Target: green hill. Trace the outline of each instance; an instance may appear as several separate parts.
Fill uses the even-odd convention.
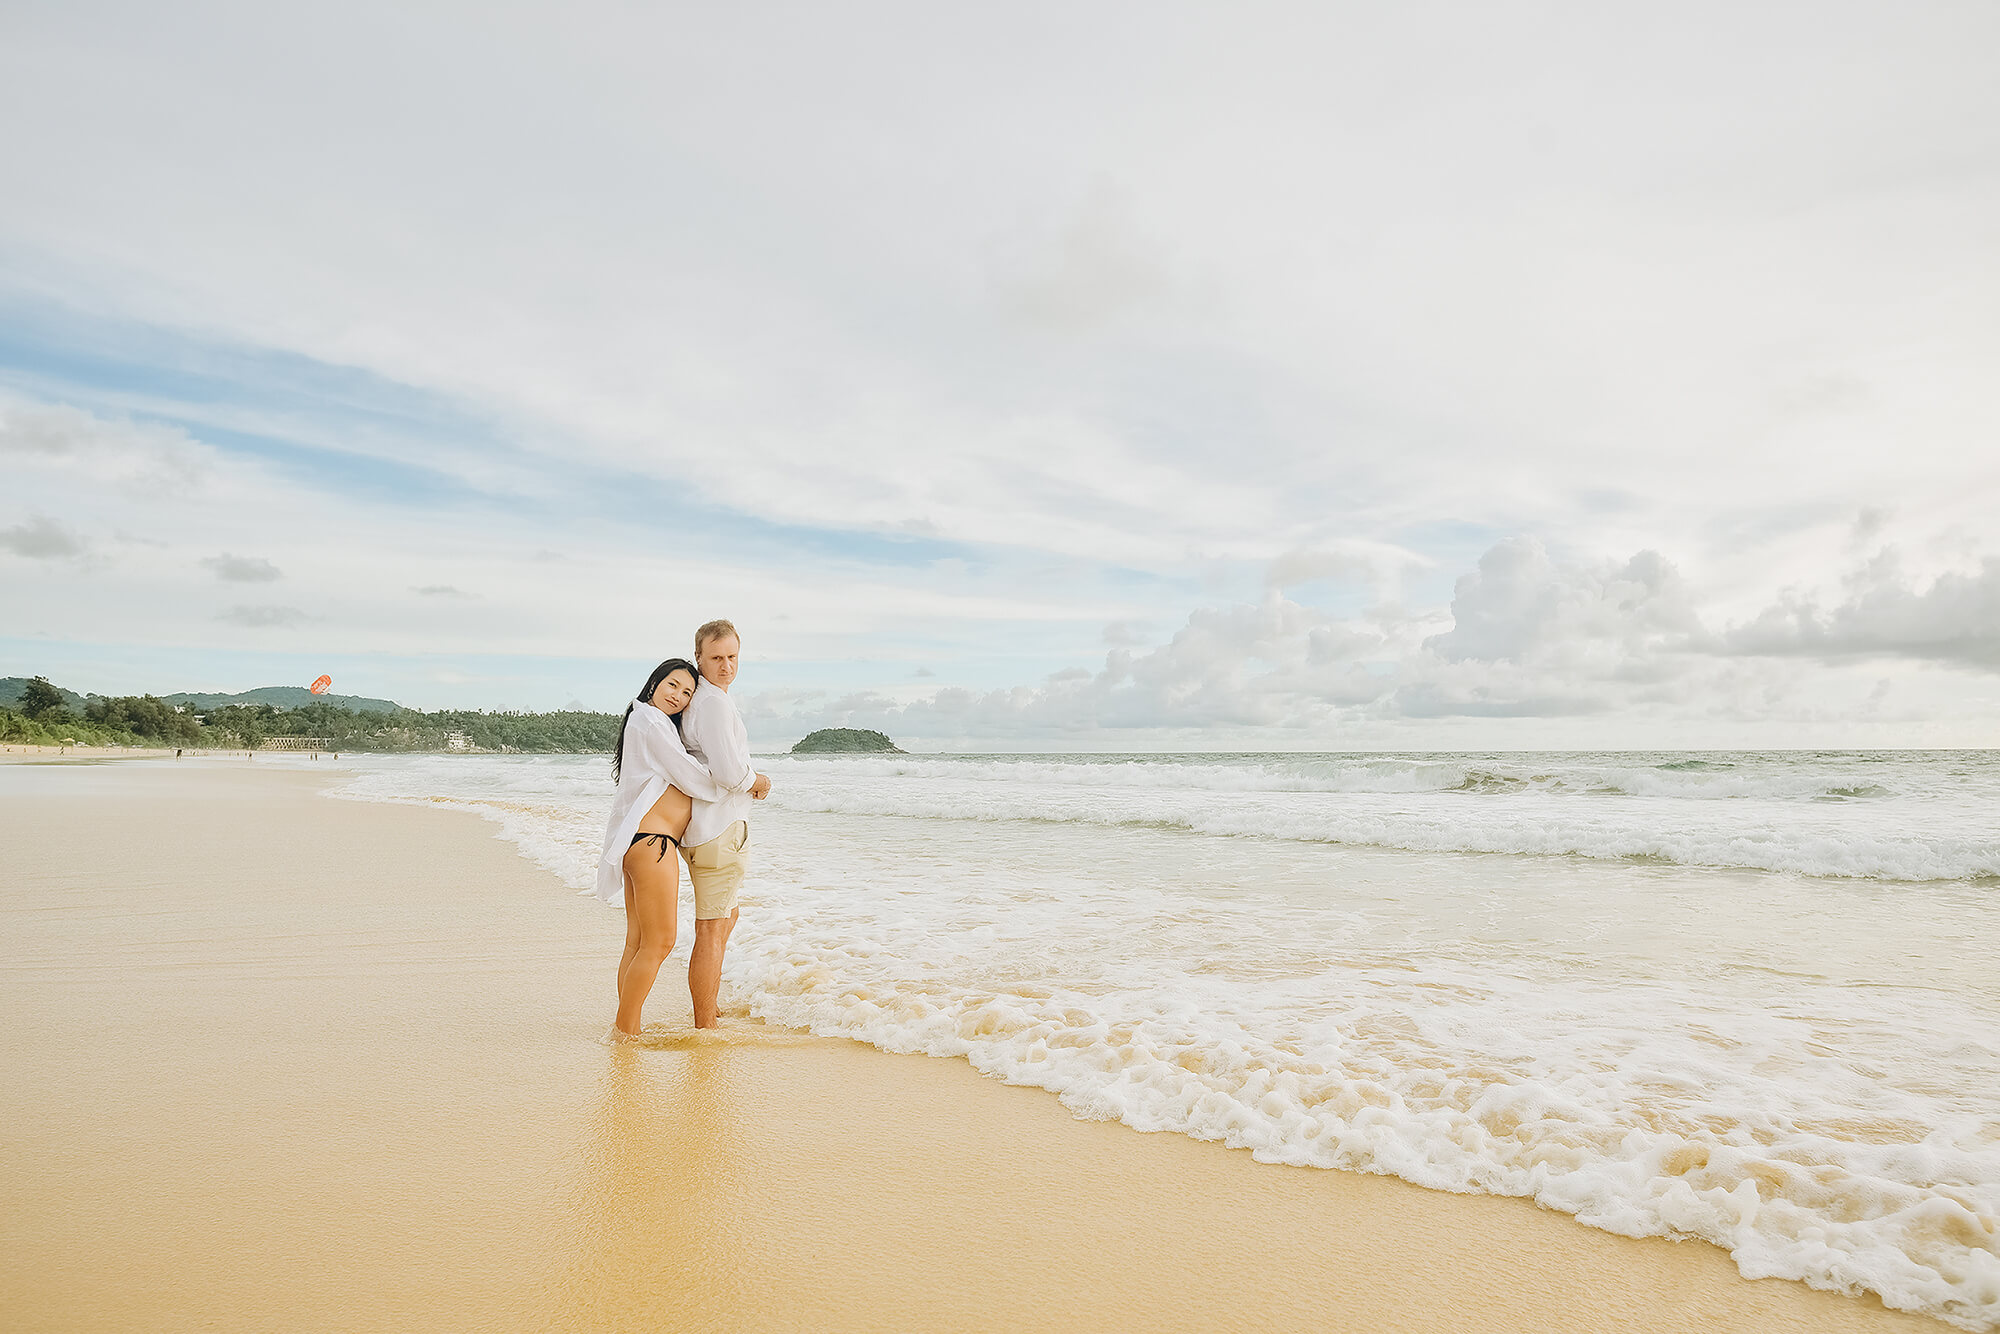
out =
[[[294,686],[268,686],[234,694],[175,693],[159,697],[165,702],[204,711],[234,705],[264,704],[284,711],[316,703],[321,703],[359,713],[394,713],[402,707],[395,702],[381,699],[328,694],[315,696],[307,688]]]
[[[236,705],[265,704],[285,711],[316,703],[322,703],[360,713],[395,713],[402,707],[393,701],[331,694],[316,696],[302,686],[268,686],[234,694],[184,692],[159,696],[164,703],[201,711]],[[0,677],[0,707],[17,707],[29,678]],[[89,696],[58,686],[67,707],[74,712],[81,713]]]
[[[869,730],[835,728],[816,731],[801,739],[792,749],[793,754],[905,753],[889,738],[880,732]]]
[[[5,677],[0,679],[0,707],[17,708],[30,678]],[[66,706],[73,711],[81,710],[85,698],[70,690],[58,687]]]

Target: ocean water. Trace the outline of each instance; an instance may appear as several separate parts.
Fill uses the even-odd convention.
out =
[[[1617,1234],[1699,1239],[1728,1249],[1744,1275],[1790,1277],[1982,1330],[2000,1329],[2000,753],[1899,753],[765,757],[775,790],[754,821],[755,870],[725,972],[725,1000],[773,1023],[856,1038],[892,1051],[963,1057],[985,1073],[1052,1092],[1077,1114],[1247,1147],[1262,1161],[1391,1174],[1434,1189],[1525,1196]],[[590,884],[611,789],[603,757],[454,756],[357,760],[337,796],[469,807],[579,891]]]

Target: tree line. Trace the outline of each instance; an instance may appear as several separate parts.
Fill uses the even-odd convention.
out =
[[[290,710],[263,704],[229,705],[203,711],[181,710],[153,696],[87,697],[80,712],[68,705],[61,690],[40,676],[28,682],[16,706],[0,706],[0,742],[53,745],[70,738],[81,744],[220,749],[255,749],[274,737],[325,737],[329,749],[371,752],[447,751],[454,733],[476,750],[536,753],[608,753],[616,740],[619,715],[579,711],[544,713],[490,713],[470,710],[359,712],[319,702]]]

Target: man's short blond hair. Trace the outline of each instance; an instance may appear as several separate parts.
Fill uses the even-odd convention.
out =
[[[708,622],[699,627],[695,634],[696,657],[698,662],[707,641],[724,637],[736,637],[740,641],[740,635],[731,621],[724,619],[716,619]]]

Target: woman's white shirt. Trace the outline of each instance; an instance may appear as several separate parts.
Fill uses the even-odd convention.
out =
[[[688,753],[671,718],[648,701],[636,701],[625,726],[620,776],[612,804],[596,879],[596,895],[607,903],[623,903],[623,859],[645,815],[670,785],[697,800],[714,801],[724,795],[705,766]]]

